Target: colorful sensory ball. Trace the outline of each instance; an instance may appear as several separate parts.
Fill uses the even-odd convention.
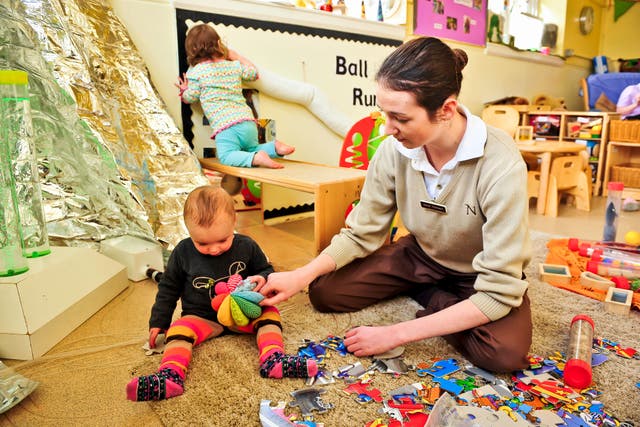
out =
[[[259,317],[262,313],[262,309],[259,303],[265,297],[261,294],[253,291],[255,283],[249,281],[236,274],[230,277],[227,282],[220,282],[216,284],[215,289],[216,296],[211,300],[212,308],[217,311],[218,322],[222,325],[231,328],[235,326],[245,326],[249,324],[251,320]]]

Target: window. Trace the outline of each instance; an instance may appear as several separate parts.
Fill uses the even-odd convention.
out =
[[[540,50],[545,26],[543,21],[540,17],[539,10],[539,0],[488,0],[489,24],[489,42],[506,44],[522,50]]]

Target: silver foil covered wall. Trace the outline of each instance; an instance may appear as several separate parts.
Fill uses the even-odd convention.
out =
[[[29,72],[31,103],[34,133],[47,227],[52,244],[73,246],[94,244],[106,238],[126,234],[161,241],[169,250],[187,235],[182,219],[182,207],[187,194],[194,188],[209,183],[201,171],[196,158],[169,115],[151,83],[144,62],[121,24],[106,1],[68,0],[62,1],[0,0],[0,69],[19,69]]]

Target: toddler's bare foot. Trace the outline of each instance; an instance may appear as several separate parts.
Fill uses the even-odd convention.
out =
[[[289,155],[295,151],[295,147],[290,146],[280,141],[276,140],[275,145],[276,153],[281,156]]]
[[[271,159],[267,153],[263,151],[259,151],[255,153],[252,162],[252,166],[260,166],[268,168],[279,169],[284,167],[283,165]]]

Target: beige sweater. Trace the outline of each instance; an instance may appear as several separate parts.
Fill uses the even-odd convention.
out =
[[[484,144],[484,153],[481,157],[461,162],[455,168],[454,176],[434,202],[446,206],[447,212],[443,213],[421,207],[421,199],[430,201],[422,173],[411,167],[411,161],[396,149],[390,136],[381,144],[370,164],[360,201],[348,217],[345,228],[332,239],[330,246],[323,251],[334,259],[339,268],[360,257],[364,257],[379,248],[387,237],[395,212],[399,210],[402,221],[407,229],[416,239],[426,254],[440,264],[457,271],[479,273],[474,286],[477,291],[470,299],[490,320],[496,320],[508,314],[511,309],[520,305],[528,283],[522,279],[523,270],[531,258],[528,225],[528,203],[526,187],[527,173],[525,164],[515,144],[504,132],[488,127],[486,142],[477,137],[475,143]]]

